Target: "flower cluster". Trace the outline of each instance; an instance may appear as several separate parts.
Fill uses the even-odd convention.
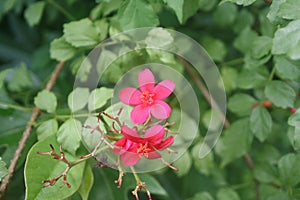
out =
[[[169,80],[163,80],[155,86],[155,80],[153,74],[148,68],[139,72],[138,79],[139,87],[138,89],[130,87],[122,89],[120,92],[120,100],[124,103],[131,106],[135,106],[130,115],[131,121],[135,124],[142,124],[146,123],[144,127],[141,131],[138,131],[136,127],[130,128],[124,124],[121,129],[122,138],[116,142],[113,151],[119,155],[125,166],[132,166],[138,163],[142,157],[149,159],[153,159],[162,158],[159,152],[171,146],[174,140],[173,136],[170,136],[165,139],[165,127],[159,124],[151,125],[152,118],[155,118],[159,120],[167,119],[170,115],[171,109],[169,105],[162,100],[166,98],[173,92],[175,85],[173,81]],[[144,133],[143,138],[141,135]]]

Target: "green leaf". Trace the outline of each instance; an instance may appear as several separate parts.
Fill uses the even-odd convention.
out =
[[[211,152],[203,158],[200,158],[199,156],[200,148],[205,148],[206,150],[204,151],[208,151],[208,146],[204,144],[198,144],[194,146],[192,150],[193,162],[196,169],[199,172],[206,175],[211,175],[214,169],[215,169],[214,156],[212,152]]]
[[[267,80],[267,78],[263,75],[257,71],[256,70],[244,69],[243,69],[238,76],[237,81],[237,85],[239,88],[246,89],[258,88],[259,87],[264,86]]]
[[[279,177],[283,185],[289,186],[293,186],[297,185],[300,181],[299,176],[300,178],[300,173],[299,169],[300,163],[300,155],[298,155],[290,153],[291,154],[284,155],[278,162]]]
[[[25,18],[29,25],[32,26],[37,25],[39,23],[42,16],[43,11],[45,6],[45,2],[43,1],[39,1],[37,2],[31,3],[27,9],[25,11]]]
[[[300,50],[300,42],[296,42],[300,40],[300,19],[291,22],[285,27],[277,30],[274,37],[273,42],[272,53],[275,54],[287,54],[290,59],[295,60],[300,59],[299,48]]]
[[[227,164],[240,157],[247,153],[250,147],[252,140],[252,135],[250,130],[248,118],[240,120],[239,120],[233,123],[230,128],[226,130],[223,137],[219,139],[218,143],[216,145],[216,152],[221,158],[221,167],[223,167],[227,165]]]
[[[106,103],[113,95],[114,90],[109,88],[103,87],[99,88],[97,88],[91,92],[91,93],[88,100],[88,110],[91,111],[98,109],[104,106]]]
[[[300,18],[300,1],[296,0],[286,0],[284,3],[279,6],[278,15],[280,17],[291,20],[298,19]]]
[[[222,0],[221,3],[227,2],[231,2],[235,3],[239,5],[247,6],[250,5],[256,1],[257,0]]]
[[[8,73],[9,73],[13,70],[11,69],[5,69],[7,70],[2,70],[0,73],[0,88],[2,88],[5,81],[5,79]]]
[[[76,79],[79,79],[81,83],[82,82],[86,82],[88,80],[90,73],[90,72],[92,68],[93,67],[91,62],[89,58],[84,55],[82,55],[73,60],[73,61],[70,65],[73,74],[76,75]]]
[[[34,102],[36,106],[43,110],[45,110],[50,113],[54,113],[56,109],[57,105],[57,101],[56,97],[54,93],[47,90],[42,90],[44,91],[39,92],[35,98],[34,97]]]
[[[204,48],[214,61],[219,61],[217,62],[223,61],[223,60],[226,55],[226,49],[225,45],[221,40],[213,38],[214,37],[209,36],[205,36],[200,39],[200,41]]]
[[[290,141],[290,142],[295,150],[298,151],[300,150],[300,127],[296,126],[297,127],[288,129],[288,133],[287,134]]]
[[[219,130],[220,126],[223,126],[223,121],[220,117],[220,119],[211,120],[213,114],[213,116],[221,116],[222,116],[222,115],[219,110],[213,109],[214,110],[210,109],[206,111],[205,112],[201,120],[205,127],[206,128],[210,127],[210,131],[215,131]]]
[[[51,119],[49,120],[48,120],[40,124],[37,129],[37,134],[38,140],[42,140],[49,136],[57,133],[58,128],[58,124],[56,120],[55,119]]]
[[[300,62],[296,63],[290,60],[283,56],[276,56],[275,55],[274,60],[276,71],[276,76],[277,74],[280,78],[289,80],[298,81],[300,78],[300,70],[299,63]]]
[[[62,146],[65,149],[73,155],[75,155],[77,149],[79,148],[81,139],[80,135],[81,135],[82,126],[80,121],[70,118],[72,119],[69,119],[61,125],[58,131],[57,136],[57,140]]]
[[[85,18],[78,21],[73,21],[67,24],[64,24],[64,36],[67,42],[76,47],[88,47],[97,45],[99,42],[99,34],[96,28],[92,22],[92,21],[87,18]]]
[[[272,130],[272,118],[270,114],[267,109],[261,106],[255,107],[252,111],[250,118],[250,126],[252,133],[253,131],[254,136],[258,138],[260,142],[261,142],[265,141],[271,132]]]
[[[78,191],[82,198],[82,200],[88,200],[89,194],[91,190],[93,185],[94,179],[93,173],[90,165],[87,164],[85,167],[84,171],[83,176],[80,187],[79,187]]]
[[[0,183],[2,181],[2,177],[3,179],[8,173],[8,169],[6,168],[6,164],[3,160],[2,162],[2,158],[0,156]]]
[[[256,39],[257,35],[256,31],[255,33],[249,26],[245,28],[242,30],[237,38],[235,39],[234,43],[234,47],[243,53],[245,53],[245,54],[249,51],[250,51],[254,40]]]
[[[238,12],[237,7],[235,4],[229,3],[224,3],[218,6],[213,14],[213,18],[216,23],[224,27],[229,26],[233,24],[237,16]]]
[[[249,116],[253,108],[253,106],[257,101],[256,99],[251,96],[247,94],[239,93],[237,93],[235,94],[229,98],[228,105],[228,109],[239,116]]]
[[[247,27],[251,27],[254,23],[255,20],[252,14],[248,10],[242,9],[238,14],[234,23],[233,29],[235,33],[239,33]]]
[[[66,169],[66,164],[61,161],[55,160],[50,156],[46,155],[39,155],[35,152],[47,152],[51,150],[48,144],[52,144],[58,153],[59,149],[59,145],[56,141],[56,136],[50,136],[36,143],[31,149],[28,154],[27,159],[25,165],[25,169],[26,199],[48,200],[55,199],[64,199],[70,196],[76,192],[81,184],[85,162],[81,163],[73,167],[68,173],[67,177],[67,181],[71,184],[71,188],[66,187],[63,183],[62,177],[55,185],[43,188],[42,181],[45,180],[52,179],[62,173]],[[66,152],[65,155],[68,160],[74,160],[78,158],[76,158]]]
[[[50,51],[50,57],[59,61],[64,61],[68,60],[76,55],[77,51],[77,49],[69,43],[66,41],[64,37],[63,37],[56,39],[51,42]]]
[[[280,184],[278,180],[278,177],[277,170],[274,165],[267,163],[263,163],[265,164],[256,165],[254,169],[253,168],[253,173],[255,178],[262,183],[273,183]]]
[[[222,189],[218,190],[217,195],[217,199],[220,200],[240,200],[240,198],[238,194],[232,189],[228,188],[220,188]]]
[[[289,125],[300,128],[300,109],[299,109],[289,117],[288,122]]]
[[[214,198],[207,192],[200,192],[196,194],[191,200],[214,200]]]
[[[177,174],[180,178],[181,177],[187,174],[189,171],[192,165],[192,160],[189,152],[187,150],[180,158],[173,163],[174,166],[180,170],[176,172],[176,176]]]
[[[274,194],[273,194],[266,199],[268,200],[292,200],[286,192],[281,190],[279,190]]]
[[[226,92],[229,92],[235,89],[236,89],[237,85],[238,72],[237,71],[235,68],[225,66],[221,68],[221,72],[222,80],[224,84]]]
[[[251,53],[253,57],[254,58],[258,59],[269,54],[271,50],[272,46],[272,38],[265,36],[260,36],[256,38],[255,39],[252,46]]]
[[[72,112],[75,112],[84,108],[86,105],[88,101],[89,97],[89,89],[87,88],[76,87],[68,96],[68,105]]]
[[[157,48],[166,46],[172,43],[174,39],[173,38],[170,33],[166,30],[160,27],[158,28],[154,28],[148,32],[148,34],[145,40],[147,47],[155,47]]]
[[[271,23],[277,23],[279,20],[278,14],[279,8],[282,3],[285,3],[286,0],[275,0],[277,1],[272,1],[272,5],[271,3],[269,14],[268,12],[267,17],[269,19]]]
[[[183,14],[184,14],[183,12],[184,0],[164,0],[167,4],[169,7],[173,9],[176,15],[179,22],[182,23],[183,23]]]
[[[30,74],[25,64],[26,63],[20,63],[15,69],[8,83],[8,86],[9,90],[17,92],[19,92],[25,89],[26,88],[31,87],[33,84],[33,82]]]
[[[294,102],[296,95],[296,94],[292,87],[290,86],[286,83],[282,81],[272,81],[266,86],[265,90],[265,94],[268,99],[277,106],[283,108],[293,107]]]
[[[156,15],[151,5],[145,2],[145,0],[126,0],[121,6],[118,12],[118,16],[120,23],[121,28],[124,30],[143,27],[153,27],[158,25],[159,23],[158,17]]]

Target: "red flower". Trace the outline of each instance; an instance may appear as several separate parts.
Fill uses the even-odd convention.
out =
[[[170,80],[164,80],[159,83],[155,86],[155,82],[154,77],[152,73],[149,69],[145,69],[139,73],[138,79],[139,85],[140,90],[131,87],[122,89],[120,92],[120,100],[124,103],[132,106],[136,106],[132,111],[130,116],[133,123],[138,124],[142,124],[149,118],[150,114],[154,117],[158,119],[165,119],[169,117],[171,112],[171,109],[168,104],[163,101],[162,100],[169,96],[173,91],[175,87],[175,83]]]
[[[156,151],[161,151],[171,146],[174,140],[173,136],[170,136],[164,140],[163,139],[165,134],[164,127],[160,125],[156,125],[147,130],[143,138],[138,133],[136,128],[132,129],[124,125],[121,130],[121,132],[124,137],[117,141],[115,144],[116,147],[112,150],[116,153],[120,155],[120,158],[123,162],[125,166],[132,166],[136,164],[140,161],[141,157],[143,156],[148,159],[156,159],[162,156]]]

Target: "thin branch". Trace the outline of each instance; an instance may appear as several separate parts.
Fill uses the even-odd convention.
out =
[[[210,95],[209,92],[202,81],[198,76],[196,72],[191,66],[189,66],[191,65],[181,58],[178,59],[181,61],[185,68],[188,73],[195,82],[197,86],[200,90],[205,98],[214,110],[215,109],[221,111],[219,107],[215,101]],[[254,169],[254,164],[252,159],[250,155],[246,153],[243,157],[249,169],[252,170]],[[255,192],[256,200],[260,199],[259,198],[259,182],[255,179],[254,178],[255,188]],[[229,128],[230,126],[230,124],[226,117],[224,113],[221,112],[222,116],[222,119],[224,119],[224,124],[225,128]]]
[[[32,128],[34,123],[37,119],[40,113],[40,109],[38,107],[34,107],[32,110],[32,114],[29,121],[28,122],[20,140],[18,146],[12,159],[9,166],[8,171],[9,172],[7,176],[5,176],[1,184],[0,189],[0,200],[4,200],[5,196],[5,193],[12,177],[14,173],[15,168],[20,157],[26,145],[26,143],[31,133]],[[44,88],[47,90],[51,90],[54,85],[59,74],[64,65],[64,62],[59,62],[61,63],[58,63],[55,69],[51,75],[50,79],[47,83],[46,87]]]

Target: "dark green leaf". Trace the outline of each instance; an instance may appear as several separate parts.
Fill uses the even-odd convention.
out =
[[[6,168],[6,164],[3,160],[2,162],[2,158],[0,156],[0,183],[2,181],[2,177],[3,179],[8,173],[8,169]]]
[[[300,155],[298,155],[290,153],[290,154],[285,155],[278,161],[279,177],[283,185],[289,186],[293,186],[297,185],[300,181],[299,176],[300,178],[300,173],[299,169],[300,163]]]
[[[215,168],[214,157],[214,156],[212,152],[211,152],[203,158],[200,158],[199,156],[200,148],[207,148],[207,152],[209,147],[207,145],[203,144],[202,145],[198,144],[194,146],[192,150],[192,154],[195,168],[201,173],[207,175],[213,174],[212,173]]]
[[[71,118],[62,124],[59,129],[57,135],[57,140],[62,146],[65,149],[73,155],[75,155],[77,149],[79,148],[81,139],[80,135],[81,135],[82,126],[80,121]]]
[[[228,109],[232,112],[240,116],[245,116],[250,115],[251,112],[253,108],[253,105],[258,101],[251,96],[247,94],[240,93],[236,93],[236,94],[229,98],[228,105]]]
[[[43,140],[36,143],[31,149],[28,154],[25,166],[25,173],[26,195],[26,199],[41,199],[45,200],[58,199],[64,199],[72,195],[77,191],[81,184],[85,162],[81,163],[73,167],[68,173],[67,177],[67,181],[71,184],[71,188],[66,187],[63,183],[62,177],[55,185],[44,188],[43,189],[42,180],[52,179],[56,176],[62,173],[66,169],[66,164],[61,161],[55,160],[50,156],[46,155],[39,155],[35,152],[47,152],[51,150],[48,144],[52,144],[57,151],[59,151],[59,145],[56,141],[56,137],[51,136]],[[70,160],[74,160],[78,158],[76,158],[66,152],[66,158]]]
[[[224,58],[226,54],[226,49],[225,45],[221,40],[217,39],[214,38],[210,36],[206,36],[201,38],[200,41],[204,48],[214,61],[223,61]]]
[[[45,2],[43,1],[37,1],[39,2],[32,3],[25,11],[25,18],[30,26],[32,26],[37,25],[40,21],[45,6]]]
[[[7,69],[0,72],[0,88],[2,88],[6,77],[8,73],[9,73],[13,70],[11,69]]]
[[[177,160],[173,163],[174,166],[180,170],[176,172],[176,176],[177,174],[180,178],[181,177],[187,174],[189,171],[192,165],[192,159],[189,152],[188,151],[186,152]]]
[[[89,89],[87,88],[76,87],[68,96],[68,105],[72,112],[75,112],[82,109],[87,105],[89,97]]]
[[[296,0],[286,0],[284,3],[279,6],[278,15],[280,17],[291,20],[298,19],[300,18],[300,1]]]
[[[8,86],[9,90],[18,92],[23,90],[24,89],[32,86],[33,84],[33,82],[30,74],[25,64],[23,63],[20,64],[20,65],[16,67],[8,83]]]
[[[214,198],[207,192],[199,192],[201,193],[197,193],[191,200],[214,200]]]
[[[57,39],[56,39],[51,42],[50,52],[51,58],[55,59],[59,61],[64,61],[68,60],[76,55],[77,51],[77,49],[69,43],[66,41],[64,37],[62,37]]]
[[[220,200],[240,200],[240,198],[238,194],[232,189],[228,188],[224,188],[220,189],[217,193],[217,199]]]
[[[216,8],[216,9],[213,15],[214,20],[220,25],[225,27],[233,24],[237,16],[238,12],[237,7],[235,4],[229,3],[224,3],[220,5]]]
[[[38,106],[40,109],[45,110],[50,113],[54,113],[56,109],[57,104],[57,100],[55,95],[54,93],[47,90],[42,90],[44,91],[39,92],[35,98],[34,97],[34,102],[36,106]]]
[[[296,95],[295,92],[291,86],[282,81],[272,81],[266,86],[265,90],[265,94],[268,99],[277,106],[280,107],[284,108],[293,107]]]
[[[261,106],[255,107],[252,111],[250,118],[250,126],[251,130],[256,137],[262,142],[265,141],[271,132],[272,130],[272,119],[270,114],[267,109]]]
[[[90,165],[86,164],[83,174],[83,176],[81,184],[78,190],[82,198],[82,200],[88,200],[89,194],[91,190],[93,185],[94,179],[93,173],[91,168]]]
[[[48,120],[40,124],[37,129],[37,134],[38,140],[42,140],[49,136],[57,133],[58,128],[58,124],[56,120],[55,119],[51,119],[49,120]]]
[[[158,25],[159,23],[158,17],[156,15],[151,5],[145,2],[145,0],[126,0],[121,6],[119,10],[118,15],[120,23],[121,28],[124,30],[143,27],[153,27]]]
[[[251,27],[246,27],[239,35],[234,42],[234,46],[240,51],[244,53],[246,53],[251,50],[252,45],[254,40],[256,39],[257,35],[258,34],[249,28]]]
[[[292,200],[287,193],[281,190],[279,190],[274,194],[273,194],[266,199],[268,200]]]

